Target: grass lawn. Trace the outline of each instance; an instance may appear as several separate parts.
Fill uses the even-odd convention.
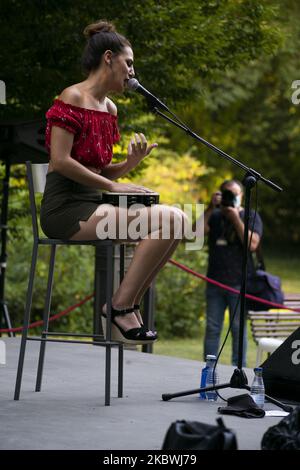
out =
[[[277,249],[265,250],[265,260],[267,270],[273,274],[280,276],[282,280],[283,291],[287,293],[300,293],[299,267],[300,261],[300,251],[284,249],[278,247]],[[172,356],[196,360],[203,361],[203,332],[196,338],[182,338],[162,339],[157,341],[153,348],[155,354],[167,355]],[[256,349],[256,345],[252,338],[250,330],[250,326],[248,323],[248,342],[247,367],[255,367]],[[220,362],[224,364],[231,364],[231,339],[230,335],[220,358]],[[224,339],[228,326],[228,320],[226,315],[222,339]]]
[[[157,341],[153,347],[154,354],[158,354],[178,357],[196,360],[203,361],[203,336],[199,336],[198,338],[174,338],[169,340],[163,339]],[[256,345],[251,337],[250,326],[248,326],[248,342],[247,365],[249,367],[255,367],[256,351]],[[226,344],[222,352],[222,354],[219,360],[221,364],[231,364],[231,336],[229,336]],[[225,317],[225,325],[221,341],[223,342],[228,326],[228,319]]]

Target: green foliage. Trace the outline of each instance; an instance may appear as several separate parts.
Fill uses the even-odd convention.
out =
[[[134,181],[138,184],[148,187],[160,194],[160,203],[169,204],[178,204],[180,205],[196,203],[201,197],[201,190],[199,187],[198,181],[202,176],[208,174],[209,170],[192,156],[190,154],[180,155],[176,152],[166,149],[157,149],[153,154],[146,159],[142,172],[133,177],[129,176],[122,179],[125,181]]]
[[[84,44],[83,29],[87,24],[101,18],[114,21],[119,30],[133,43],[136,59],[136,71],[139,78],[155,92],[172,104],[197,96],[201,80],[210,80],[215,73],[228,68],[235,68],[260,55],[262,51],[269,51],[276,47],[279,38],[268,20],[274,16],[274,8],[257,0],[221,0],[217,1],[197,0],[166,0],[159,2],[152,0],[137,1],[133,0],[94,0],[57,2],[52,0],[35,1],[19,0],[2,0],[0,12],[0,42],[5,46],[0,49],[1,74],[0,78],[6,82],[8,97],[6,112],[16,115],[44,113],[55,95],[67,86],[82,79],[80,60]]]
[[[298,2],[290,0],[268,2],[276,8],[276,17],[270,20],[274,27],[274,31],[279,31],[280,45],[271,55],[264,54],[245,65],[241,64],[238,70],[228,69],[221,74],[216,74],[206,89],[201,103],[193,103],[183,109],[181,115],[191,128],[196,130],[202,137],[259,172],[265,177],[272,180],[284,189],[282,193],[276,193],[263,184],[259,184],[258,198],[260,211],[264,224],[264,235],[266,242],[299,243],[300,223],[299,209],[300,203],[300,187],[298,183],[298,177],[300,170],[300,162],[298,156],[300,149],[300,105],[292,104],[292,83],[299,78],[299,25],[300,15]],[[216,189],[221,181],[229,176],[243,179],[244,172],[216,155],[202,144],[196,144],[197,150],[193,155],[215,171],[198,181],[208,189],[206,201],[210,199],[211,192]],[[170,140],[180,153],[186,144],[182,137],[182,133],[177,130],[171,130]]]

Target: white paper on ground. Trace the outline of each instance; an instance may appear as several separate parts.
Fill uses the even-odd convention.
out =
[[[289,415],[289,413],[282,410],[268,410],[265,412],[265,416],[276,417],[284,417],[288,415]]]

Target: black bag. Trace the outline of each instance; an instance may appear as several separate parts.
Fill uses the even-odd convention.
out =
[[[300,407],[296,407],[289,415],[284,418],[277,424],[271,427],[267,430],[263,436],[262,440],[261,445],[262,450],[300,450]]]
[[[247,282],[247,294],[250,294],[268,301],[280,304],[283,304],[284,300],[284,296],[283,292],[281,288],[281,281],[279,277],[262,270],[257,270],[254,275],[249,278]],[[262,311],[268,310],[274,307],[268,305],[257,301],[246,298],[246,302],[247,310]]]
[[[283,304],[284,300],[284,295],[281,288],[281,282],[280,278],[267,272],[262,249],[262,243],[261,240],[255,252],[256,260],[256,269],[255,274],[249,277],[247,283],[247,293],[274,303]],[[249,299],[246,298],[246,306],[247,310],[260,311],[271,310],[272,306]]]
[[[224,425],[222,418],[217,418],[217,426],[194,421],[177,420],[171,424],[165,436],[162,448],[162,450],[237,450],[237,443],[235,434]]]

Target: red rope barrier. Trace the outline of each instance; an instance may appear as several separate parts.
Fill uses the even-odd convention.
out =
[[[206,276],[197,272],[178,262],[174,260],[169,260],[169,263],[188,273],[205,281],[212,284],[217,286],[232,293],[239,294],[239,291],[229,286],[209,278]],[[53,321],[59,318],[68,314],[75,309],[79,307],[85,303],[92,298],[95,294],[91,294],[78,303],[73,305],[53,316],[49,318],[49,322]],[[265,300],[247,293],[245,297],[273,307],[298,312],[300,312],[300,309],[290,307]],[[18,332],[23,330],[23,327],[16,327],[18,328],[6,329],[0,329],[0,333]],[[28,328],[33,328],[39,326],[43,324],[42,320],[30,324]]]
[[[79,307],[85,303],[89,300],[95,295],[91,294],[79,302],[75,304],[56,314],[49,318],[49,322],[53,321],[59,318],[68,314],[75,309]],[[17,328],[7,329],[0,329],[0,333],[18,332],[23,330],[23,327],[15,327]],[[43,320],[40,320],[30,324],[28,328],[33,328],[37,326],[39,326],[43,324]]]
[[[182,264],[178,262],[173,260],[169,260],[169,262],[179,268],[186,272],[207,282],[217,286],[223,289],[233,293],[239,294],[238,290],[219,282],[209,278],[206,276],[196,272]],[[273,307],[298,312],[300,312],[300,309],[290,307],[276,303],[265,300],[247,293],[245,297]]]

